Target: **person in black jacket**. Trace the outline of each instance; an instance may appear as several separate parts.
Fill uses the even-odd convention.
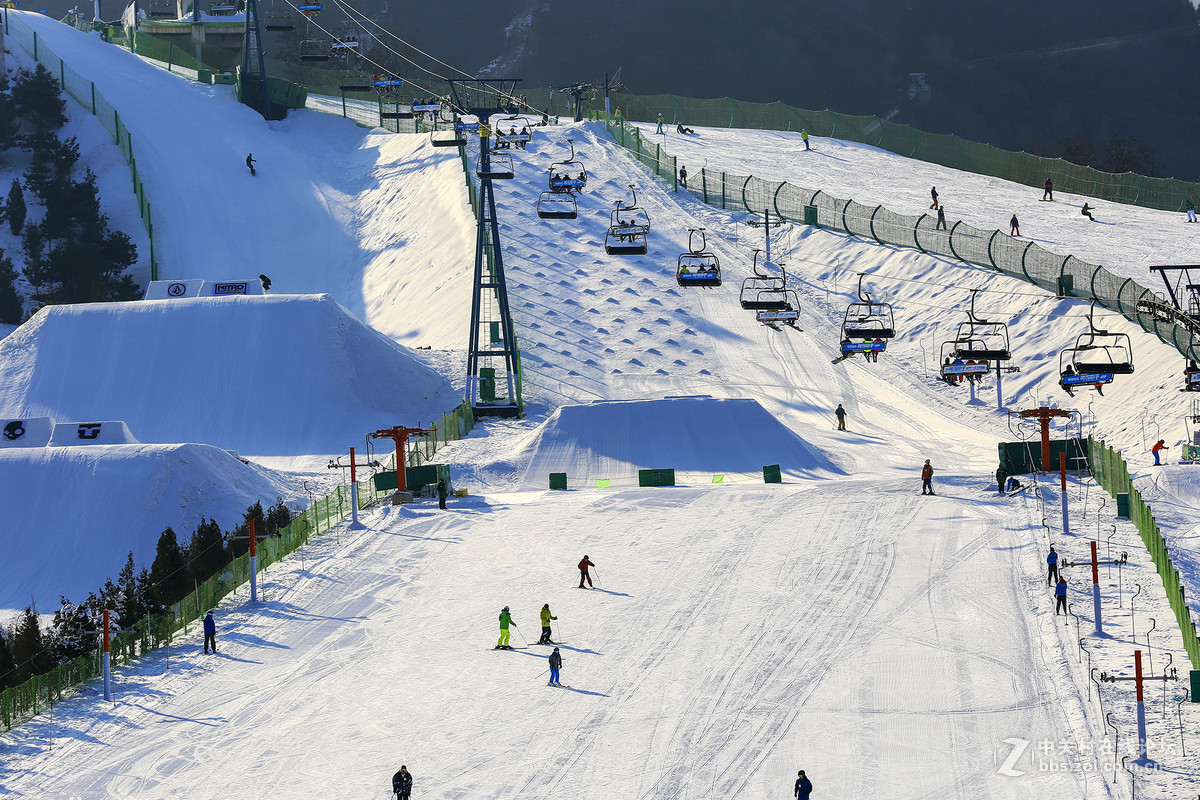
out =
[[[207,654],[211,645],[211,652],[215,654],[217,650],[215,641],[216,629],[212,611],[210,609],[207,613],[203,621],[204,645],[204,653]]]
[[[938,197],[938,193],[935,186],[931,188],[931,197],[932,201],[930,209],[937,209],[939,206]]]
[[[406,766],[402,765],[399,770],[393,777],[392,782],[393,792],[399,800],[407,800],[410,796],[412,784],[412,775],[407,771]]]
[[[800,770],[795,785],[795,797],[799,800],[808,800],[810,796],[813,787],[811,781],[807,778],[804,770]]]
[[[559,671],[562,665],[562,659],[559,648],[555,647],[553,651],[548,658],[550,673],[550,680],[548,685],[555,686],[561,686],[559,679]]]
[[[252,175],[252,176],[256,176],[256,171],[254,167],[255,161],[253,158],[252,153],[247,155],[245,163]]]
[[[1091,221],[1095,221],[1093,216],[1091,213],[1091,207],[1086,201],[1081,208],[1081,214],[1086,217]]]
[[[1051,179],[1047,178],[1044,184],[1044,194],[1042,199],[1053,201],[1053,184]]]

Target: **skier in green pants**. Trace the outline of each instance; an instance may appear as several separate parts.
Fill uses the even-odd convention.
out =
[[[509,644],[510,633],[509,629],[512,619],[510,612],[509,607],[505,606],[500,613],[499,617],[500,633],[496,649],[513,649]]]

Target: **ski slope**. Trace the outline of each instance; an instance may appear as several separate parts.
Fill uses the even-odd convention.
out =
[[[786,266],[802,303],[798,329],[771,330],[742,310],[736,297],[763,231],[669,189],[620,152],[598,125],[571,125],[539,130],[528,151],[513,151],[517,178],[496,185],[508,285],[524,361],[525,419],[486,421],[440,454],[469,493],[440,513],[428,503],[364,513],[367,530],[330,532],[266,574],[258,608],[242,590],[217,610],[221,655],[204,657],[196,632],[118,672],[115,704],[103,704],[96,684],[0,738],[0,793],[16,797],[387,797],[390,777],[402,762],[414,773],[414,797],[759,798],[789,792],[797,769],[807,769],[820,796],[1092,799],[1131,795],[1119,758],[1110,757],[1077,635],[1087,635],[1089,590],[1082,569],[1069,573],[1082,629],[1053,616],[1043,569],[1047,542],[1081,560],[1095,530],[1129,551],[1121,606],[1112,579],[1104,582],[1110,640],[1090,638],[1088,664],[1125,675],[1131,650],[1155,618],[1154,663],[1184,664],[1179,634],[1131,526],[1113,522],[1097,491],[1072,481],[1072,535],[1054,518],[1059,498],[1051,481],[1014,498],[991,491],[997,442],[1030,436],[997,410],[995,379],[967,388],[936,379],[940,343],[951,337],[979,288],[978,310],[1009,322],[1020,372],[1004,376],[1000,404],[1009,409],[1043,402],[1080,410],[1084,432],[1101,434],[1133,457],[1154,437],[1177,446],[1191,399],[1178,391],[1181,357],[1124,320],[1104,311],[1098,321],[1135,340],[1136,376],[1116,381],[1101,396],[1068,397],[1057,388],[1058,355],[1086,326],[1084,307],[996,273],[801,226],[778,229],[772,255]],[[216,143],[212,160],[167,159],[142,170],[177,277],[229,278],[248,253],[278,287],[263,300],[161,301],[47,311],[3,340],[5,403],[134,409],[131,430],[143,440],[190,438],[196,430],[229,429],[221,444],[293,469],[273,481],[315,479],[314,460],[385,424],[417,424],[427,412],[403,385],[437,370],[430,399],[461,385],[473,232],[458,160],[428,145],[303,111],[283,123],[262,123],[215,88],[146,72],[127,54],[23,13],[113,100],[136,88],[161,101],[121,110],[136,138],[161,146],[183,118],[200,140]],[[1187,580],[1200,593],[1194,550],[1197,487],[1188,467],[1138,468]],[[866,289],[894,304],[899,334],[878,363],[835,363],[842,315],[865,272]],[[1137,796],[1188,796],[1200,776],[1180,753],[1173,720],[1152,696],[1151,749],[1170,771],[1142,776]],[[535,217],[548,168],[569,153],[570,136],[591,175],[577,221],[543,221]],[[537,639],[536,614],[544,602],[559,616],[564,690],[545,686],[546,647],[496,652],[496,614],[509,604],[523,643]],[[602,247],[609,212],[632,183],[653,222],[646,257],[608,257]],[[673,276],[690,228],[705,226],[725,284],[713,290],[679,288]],[[784,151],[700,131],[713,163],[752,158],[764,178],[795,168]],[[194,331],[222,359],[251,358],[246,367],[195,372],[148,355]],[[194,202],[169,187],[191,191],[235,209],[241,222],[198,236],[184,232]],[[847,195],[867,200],[871,181],[887,176],[918,199],[929,190],[913,162],[863,169]],[[159,531],[129,531],[117,515],[97,513],[91,527],[122,554]],[[1104,687],[1124,752],[1133,724],[1128,684]],[[637,469],[675,467],[684,486],[635,488]],[[597,563],[598,587],[577,590],[575,565],[585,552]],[[39,557],[14,534],[3,541],[9,564],[27,565]],[[1036,743],[1069,741],[1094,752],[1065,762]],[[247,400],[232,378],[278,368]],[[918,494],[920,464],[930,458],[938,496]],[[24,487],[42,504],[69,504],[31,477]],[[567,471],[573,490],[545,492],[549,471]],[[782,485],[763,485],[760,466],[780,463]],[[1191,706],[1179,710],[1191,744],[1200,724]],[[1022,740],[1030,749],[1014,770],[1000,768]],[[242,151],[254,147],[259,177],[245,174]],[[835,431],[832,408],[848,410],[848,432]],[[138,362],[152,364],[154,381],[136,384]],[[1028,187],[993,187],[998,203]],[[1141,581],[1136,614],[1128,612],[1131,583]],[[333,419],[331,431],[314,430],[313,417]]]

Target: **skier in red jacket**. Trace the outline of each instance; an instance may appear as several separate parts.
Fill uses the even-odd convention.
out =
[[[586,554],[578,565],[580,572],[580,581],[579,588],[584,588],[584,581],[586,580],[589,587],[592,587],[592,581],[589,574],[588,569],[591,566],[597,566],[592,562],[591,562]]]

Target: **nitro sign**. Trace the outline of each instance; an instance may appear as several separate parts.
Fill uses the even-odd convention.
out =
[[[248,284],[245,282],[228,282],[224,283],[213,283],[213,296],[238,295],[243,295],[248,294]]]

